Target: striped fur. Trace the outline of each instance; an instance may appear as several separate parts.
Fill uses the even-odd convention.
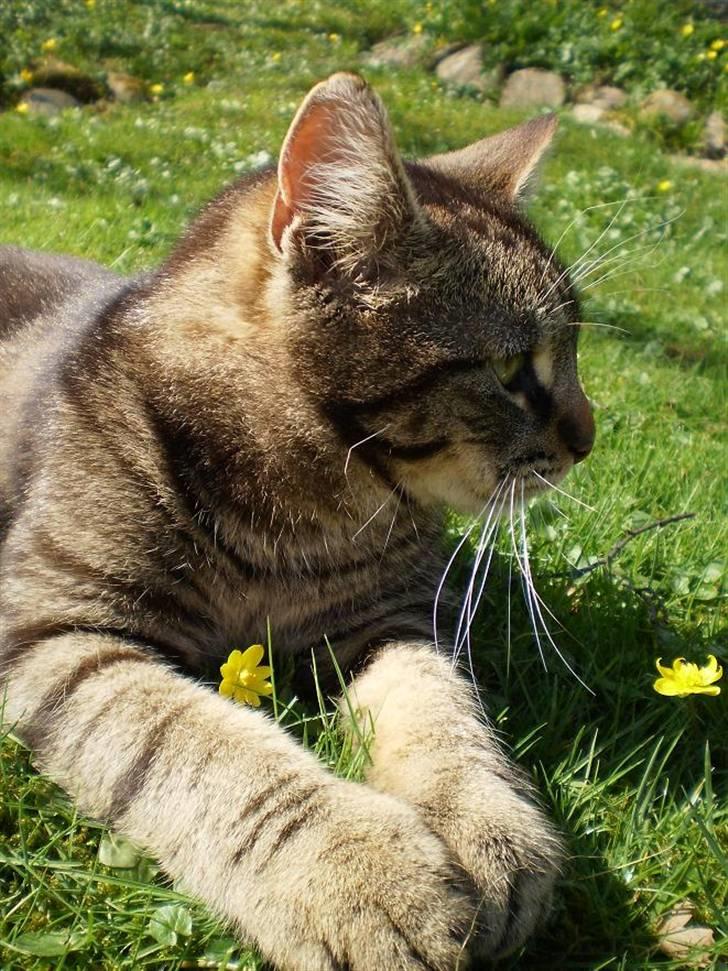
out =
[[[159,271],[128,281],[90,263],[7,248],[0,251],[0,670],[7,688],[6,716],[34,749],[40,767],[74,796],[83,811],[110,822],[157,856],[166,870],[284,969],[451,969],[473,941],[489,956],[504,953],[524,940],[546,909],[559,855],[556,837],[473,708],[469,686],[428,648],[433,597],[445,564],[439,541],[443,503],[479,510],[497,483],[538,470],[557,480],[589,449],[594,429],[576,374],[574,295],[562,270],[513,202],[553,132],[552,122],[536,122],[433,163],[401,163],[381,102],[357,77],[338,75],[314,89],[294,120],[278,167],[234,184],[204,210]],[[231,647],[262,639],[270,618],[274,644],[305,670],[308,652],[330,638],[342,667],[351,673],[361,717],[375,719],[376,735],[367,787],[337,781],[264,715],[235,707],[190,678],[214,671]],[[520,373],[504,388],[489,365],[494,357],[523,353]]]

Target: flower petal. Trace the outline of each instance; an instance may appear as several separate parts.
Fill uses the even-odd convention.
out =
[[[664,696],[681,696],[687,693],[682,685],[677,683],[674,678],[663,677],[655,680],[653,687],[656,692]]]
[[[247,648],[241,655],[241,667],[249,670],[255,668],[259,664],[263,657],[264,653],[264,649],[262,645],[258,644],[254,644]]]
[[[229,680],[223,680],[220,684],[218,690],[219,690],[219,694],[225,697],[232,697],[235,691],[235,686],[233,682]]]
[[[705,694],[711,696],[715,696],[721,693],[721,689],[718,685],[705,685],[703,686],[698,686],[693,689],[694,693]]]
[[[268,666],[258,666],[255,670],[255,675],[261,679],[265,679],[269,677],[272,672],[272,668]]]
[[[259,695],[255,692],[247,689],[242,689],[243,695],[243,700],[248,704],[254,707],[260,707],[261,703]]]
[[[674,677],[674,673],[671,667],[666,667],[661,664],[662,658],[658,658],[656,662],[656,666],[659,673],[665,678],[669,678]]]

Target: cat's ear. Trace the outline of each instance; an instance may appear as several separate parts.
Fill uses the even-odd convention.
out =
[[[483,139],[465,148],[429,158],[427,164],[461,181],[487,192],[494,192],[505,196],[511,201],[517,201],[523,197],[541,159],[551,142],[558,125],[558,120],[554,114],[540,116],[498,134]]]
[[[278,167],[278,186],[269,229],[275,248],[286,256],[296,252],[300,245],[346,272],[361,272],[363,267],[377,262],[417,219],[416,202],[394,142],[392,131],[382,102],[359,76],[339,73],[314,87],[300,106],[283,144]]]

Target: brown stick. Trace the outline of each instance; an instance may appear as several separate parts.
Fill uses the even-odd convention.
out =
[[[575,567],[570,572],[556,575],[562,577],[567,577],[571,579],[577,579],[601,567],[608,567],[630,542],[639,536],[649,531],[660,529],[677,522],[694,519],[696,514],[692,513],[682,513],[663,518],[636,529],[629,529],[623,537],[615,543],[604,556],[583,567]]]

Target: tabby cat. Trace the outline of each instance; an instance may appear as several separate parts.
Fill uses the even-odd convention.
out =
[[[339,74],[314,87],[293,119],[277,166],[234,183],[202,211],[158,272],[127,280],[88,262],[5,247],[0,254],[0,656],[6,693],[5,717],[33,750],[39,767],[72,795],[83,812],[103,820],[151,852],[180,886],[201,898],[278,967],[292,971],[454,969],[468,950],[496,957],[520,945],[546,913],[560,856],[559,840],[477,710],[472,686],[432,644],[432,603],[445,563],[439,538],[444,504],[479,513],[500,486],[517,481],[528,495],[562,476],[591,450],[594,423],[576,374],[577,303],[566,273],[518,210],[518,197],[554,132],[555,119],[544,116],[466,148],[413,163],[401,161],[382,103],[359,77]],[[235,647],[262,640],[270,617],[273,644],[305,668],[326,635],[352,684],[353,718],[375,727],[365,785],[337,779],[263,713],[227,701],[200,682]]]

